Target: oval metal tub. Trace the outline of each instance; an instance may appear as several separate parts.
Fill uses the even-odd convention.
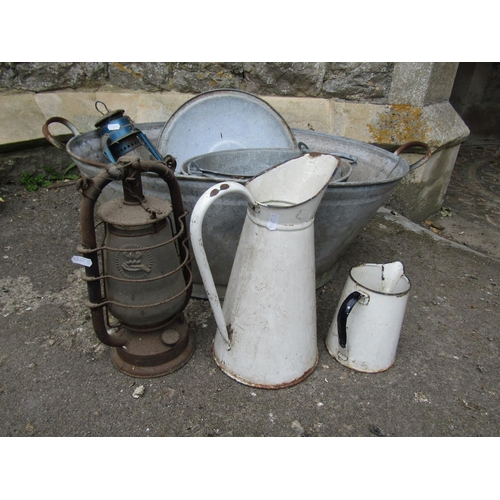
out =
[[[408,143],[393,153],[376,146],[343,137],[298,129],[291,129],[301,149],[323,153],[343,154],[343,158],[352,158],[349,162],[353,172],[342,182],[333,182],[329,185],[318,210],[315,219],[316,282],[318,289],[333,277],[339,259],[386,200],[399,182],[410,171],[420,166],[428,160],[431,154],[428,147],[421,143]],[[228,196],[216,211],[207,213],[204,234],[205,247],[220,295],[224,296],[245,215],[245,202],[241,198],[233,199]],[[75,135],[67,143],[66,150],[73,159],[84,176],[93,177],[100,172],[99,164],[108,163],[101,150],[100,139],[96,130],[88,133]],[[202,175],[189,175],[189,160],[177,167],[176,172],[185,207],[190,213],[199,198],[211,185],[221,181],[221,176],[198,172]],[[168,197],[160,180],[153,174],[147,174],[143,176],[144,194]],[[400,156],[403,150],[414,145],[421,146],[428,151],[423,158],[411,166]],[[152,143],[156,144],[164,124],[160,123],[137,124]],[[193,297],[206,298],[196,263],[193,267]],[[121,184],[114,182],[106,187],[101,197],[103,201],[122,195]],[[246,173],[244,178],[233,177],[230,179],[243,183],[249,180],[245,177],[259,172]],[[300,151],[277,150],[276,154],[301,154]],[[202,168],[203,160],[197,157],[196,168]],[[227,152],[217,152],[222,160]],[[195,165],[191,165],[194,174]]]

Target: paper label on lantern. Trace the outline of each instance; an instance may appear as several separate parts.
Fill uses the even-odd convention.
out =
[[[90,267],[92,264],[92,260],[81,256],[74,256],[70,259],[73,263],[82,265],[86,267]]]
[[[118,130],[120,129],[120,125],[118,124],[109,124],[108,126],[108,130]]]
[[[276,230],[278,223],[279,219],[279,215],[274,213],[272,214],[271,215],[269,221],[267,225],[268,229],[272,231],[275,230]]]

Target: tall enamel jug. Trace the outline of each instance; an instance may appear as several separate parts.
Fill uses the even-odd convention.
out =
[[[200,197],[192,212],[190,226],[192,249],[218,326],[213,345],[214,358],[221,370],[237,381],[250,386],[273,389],[295,385],[305,379],[315,368],[318,358],[316,323],[314,216],[326,189],[339,163],[337,157],[327,154],[310,153],[270,168],[244,185],[230,181],[219,183],[208,190]],[[221,307],[203,245],[202,228],[203,219],[209,207],[221,197],[234,194],[245,197],[248,203],[246,215],[229,280],[224,302]]]

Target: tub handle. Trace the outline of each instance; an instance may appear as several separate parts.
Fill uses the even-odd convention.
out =
[[[352,164],[356,164],[358,160],[358,157],[345,153],[339,152],[329,152],[325,154],[329,154],[346,160]],[[310,148],[303,142],[299,142],[297,145],[300,151],[303,152],[310,152]]]
[[[244,196],[252,207],[257,205],[248,189],[241,184],[231,181],[226,181],[215,185],[207,190],[199,199],[193,209],[191,216],[190,225],[191,245],[198,267],[215,319],[218,329],[228,350],[231,348],[231,326],[227,325],[223,314],[213,277],[211,273],[202,238],[202,227],[204,218],[207,211],[214,202],[222,196],[231,193],[238,193]]]
[[[52,135],[49,130],[49,125],[53,123],[59,123],[69,128],[75,137],[81,134],[74,125],[68,120],[64,118],[60,117],[52,117],[47,120],[43,126],[42,129],[43,134],[50,143],[57,148],[66,151],[66,146]]]
[[[404,151],[410,147],[419,146],[426,150],[425,156],[413,164],[409,166],[409,171],[413,171],[423,165],[429,160],[432,155],[432,153],[428,145],[425,143],[417,141],[413,141],[405,144],[399,147],[394,153],[397,157]]]

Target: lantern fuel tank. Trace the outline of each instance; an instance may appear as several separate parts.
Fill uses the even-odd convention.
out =
[[[185,282],[179,263],[179,254],[177,246],[164,243],[172,240],[174,231],[171,222],[172,207],[168,201],[148,196],[146,204],[129,205],[122,199],[115,199],[104,204],[96,213],[105,224],[106,231],[104,242],[106,249],[103,265],[107,298],[110,302],[109,309],[112,315],[121,322],[132,327],[151,327],[162,323],[166,318],[170,318],[182,310],[186,297]],[[175,295],[175,300],[165,300]],[[139,308],[133,306],[149,306]]]

